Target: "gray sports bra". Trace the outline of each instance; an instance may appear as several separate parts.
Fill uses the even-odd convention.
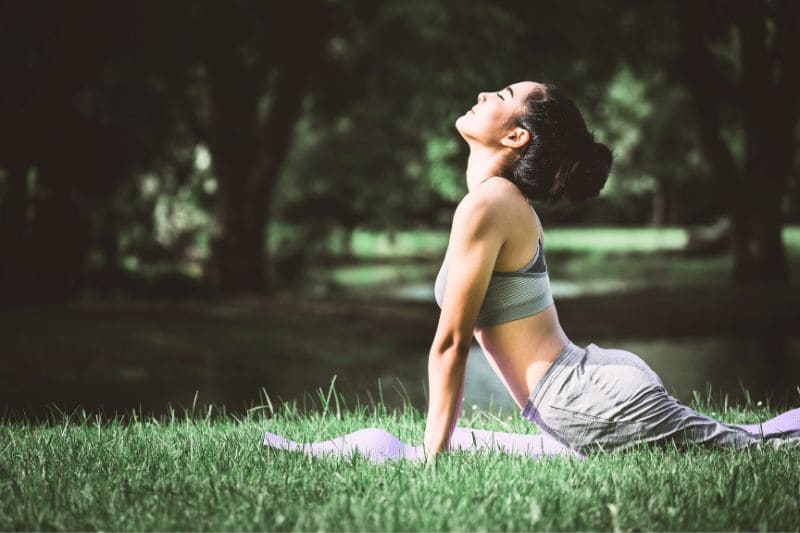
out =
[[[540,237],[536,253],[529,263],[515,272],[493,272],[475,326],[477,328],[499,324],[539,313],[554,303],[551,291],[544,254],[542,240]],[[437,303],[441,309],[444,297],[447,273],[447,260],[442,263],[435,282],[434,294]]]

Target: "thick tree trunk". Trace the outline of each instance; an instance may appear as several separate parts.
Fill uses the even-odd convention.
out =
[[[744,169],[738,169],[729,148],[722,137],[718,98],[724,89],[714,75],[713,62],[705,42],[706,37],[719,19],[710,3],[684,0],[680,5],[682,28],[684,74],[696,108],[702,148],[732,219],[731,245],[734,261],[732,283],[743,285],[758,283],[788,283],[789,272],[782,239],[781,198],[785,191],[793,159],[794,132],[797,121],[797,95],[799,70],[790,50],[798,43],[798,2],[781,2],[777,4],[777,31],[773,48],[768,49],[765,30],[767,14],[765,5],[758,2],[743,2],[735,4],[733,13],[729,13],[740,30],[741,42],[742,77],[739,85],[743,99],[745,146]],[[780,71],[780,78],[773,74]]]
[[[797,96],[785,93],[788,87],[797,88],[797,73],[796,59],[786,55],[789,37],[798,43],[796,36],[787,36],[786,32],[797,32],[798,12],[795,1],[793,11],[773,13],[772,17],[779,17],[775,45],[768,46],[767,23],[770,14],[764,2],[742,2],[733,16],[741,37],[742,83],[745,138],[745,152],[744,175],[734,200],[733,218],[734,258],[734,281],[740,284],[774,282],[785,283],[789,281],[789,270],[782,240],[783,220],[781,206],[793,160],[794,132],[797,121]],[[785,0],[780,8],[790,9]],[[773,74],[777,70],[780,76]]]
[[[275,103],[282,111],[273,113],[266,128],[274,142],[267,141],[255,120],[258,100],[261,95],[256,91],[242,91],[217,85],[214,115],[220,117],[231,117],[231,99],[238,100],[235,105],[246,110],[234,113],[236,120],[223,119],[216,122],[210,148],[220,184],[212,233],[212,283],[220,292],[228,295],[263,292],[270,288],[266,275],[268,263],[266,240],[268,218],[280,167],[289,148],[289,139],[300,110],[303,82],[297,79],[292,96],[277,90]],[[238,78],[226,76],[222,83],[235,83]],[[252,110],[249,116],[246,109]]]
[[[271,289],[266,276],[269,261],[266,241],[268,220],[279,172],[290,147],[291,136],[300,113],[310,74],[323,56],[323,44],[327,38],[326,27],[316,27],[324,22],[323,7],[316,6],[320,13],[302,12],[297,6],[281,8],[287,11],[274,14],[288,27],[280,31],[289,31],[285,39],[293,44],[285,50],[273,50],[269,65],[258,61],[252,64],[241,57],[235,44],[209,50],[208,60],[211,103],[211,125],[208,139],[215,171],[220,182],[212,238],[211,280],[219,291],[227,295],[260,292]],[[271,102],[267,116],[259,120],[259,105],[268,89]],[[297,41],[291,31],[302,19],[305,25],[302,39]],[[268,66],[275,75],[271,88],[264,87]]]

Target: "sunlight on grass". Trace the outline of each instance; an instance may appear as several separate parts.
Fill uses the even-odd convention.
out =
[[[561,457],[531,458],[511,454],[459,452],[444,455],[433,469],[407,460],[374,465],[363,458],[311,458],[302,454],[262,448],[261,438],[265,430],[302,442],[323,440],[368,427],[381,427],[408,443],[420,445],[424,431],[423,414],[409,406],[391,411],[379,404],[346,406],[343,398],[320,391],[318,403],[303,411],[295,404],[275,404],[267,397],[241,418],[210,409],[201,413],[191,409],[158,418],[143,418],[135,413],[115,418],[55,412],[47,423],[0,422],[0,472],[0,529],[139,530],[440,530],[699,530],[793,530],[800,519],[794,495],[800,468],[795,449],[738,450],[639,448],[625,453],[592,456],[583,461]],[[719,413],[728,422],[753,422],[776,414],[763,407],[716,405],[698,394],[691,407],[701,411]],[[519,417],[504,422],[480,410],[467,410],[459,426],[534,434],[539,430]]]
[[[545,229],[545,249],[553,251],[617,252],[629,252],[633,251],[646,252],[657,250],[679,249],[686,245],[687,239],[686,231],[682,228],[665,228],[661,229],[647,228],[591,227],[593,228],[559,228]]]
[[[722,287],[729,285],[734,261],[729,254],[694,257],[684,256],[678,253],[686,244],[688,237],[687,231],[681,227],[655,228],[626,228],[616,227],[562,228],[545,229],[545,245],[554,297],[559,298],[629,291],[650,288],[676,288],[700,285]],[[431,301],[433,297],[432,284],[445,253],[448,235],[446,231],[425,231],[397,232],[393,242],[383,233],[356,231],[353,240],[354,258],[361,262],[317,269],[314,276],[315,282],[308,285],[304,290],[320,293],[320,285],[333,284],[341,291],[358,294]],[[800,226],[784,228],[784,241],[792,271],[800,271]],[[710,233],[712,227],[695,228],[701,235]],[[410,257],[423,258],[423,263],[402,261]]]
[[[393,265],[372,265],[364,266],[353,265],[333,269],[330,276],[333,281],[343,285],[355,287],[362,285],[369,285],[399,282],[405,282],[421,280],[430,275],[430,268],[424,265],[404,265],[401,269]]]
[[[445,231],[439,230],[420,230],[396,232],[394,238],[390,239],[386,232],[376,232],[357,230],[353,233],[352,250],[355,257],[392,257],[399,256],[432,255],[440,253],[446,248],[449,234]]]
[[[624,228],[614,227],[560,228],[556,227],[545,229],[545,246],[547,250],[592,251],[650,251],[658,249],[678,249],[685,245],[687,238],[686,231],[682,228]],[[418,230],[420,231],[397,232],[393,243],[386,234],[363,231],[356,231],[353,236],[353,252],[356,257],[384,257],[443,254],[446,248],[449,235],[446,230]]]
[[[662,228],[642,227],[549,227],[544,230],[545,249],[555,251],[612,252],[648,252],[658,250],[675,250],[684,247],[689,235],[684,227],[666,227]],[[397,232],[393,241],[383,232],[356,230],[353,236],[353,251],[355,256],[363,258],[373,257],[420,256],[443,254],[446,248],[449,235],[447,230],[418,230]],[[783,232],[783,240],[787,247],[800,248],[800,226],[786,226]],[[710,225],[696,228],[701,235],[707,235],[711,229]]]

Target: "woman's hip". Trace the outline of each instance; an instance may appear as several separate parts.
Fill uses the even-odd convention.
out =
[[[637,355],[627,350],[604,348],[592,343],[582,348],[571,343],[556,359],[532,393],[521,415],[532,421],[566,445],[579,450],[591,444],[603,443],[612,448],[624,446],[647,434],[656,414],[663,411],[671,400],[657,374]]]

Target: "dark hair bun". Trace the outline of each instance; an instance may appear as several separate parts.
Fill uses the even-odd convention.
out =
[[[593,134],[588,130],[579,110],[565,93],[552,84],[542,84],[545,90],[534,90],[527,98],[522,111],[515,119],[516,125],[530,131],[533,137],[522,149],[517,158],[507,171],[508,177],[528,198],[554,203],[564,196],[574,203],[598,196],[608,178],[613,159],[612,152],[606,145],[596,142]]]
[[[590,141],[583,149],[576,160],[569,162],[562,168],[566,174],[563,178],[563,195],[574,203],[591,198],[597,197],[607,181],[612,163],[612,152],[607,146],[601,143]]]

